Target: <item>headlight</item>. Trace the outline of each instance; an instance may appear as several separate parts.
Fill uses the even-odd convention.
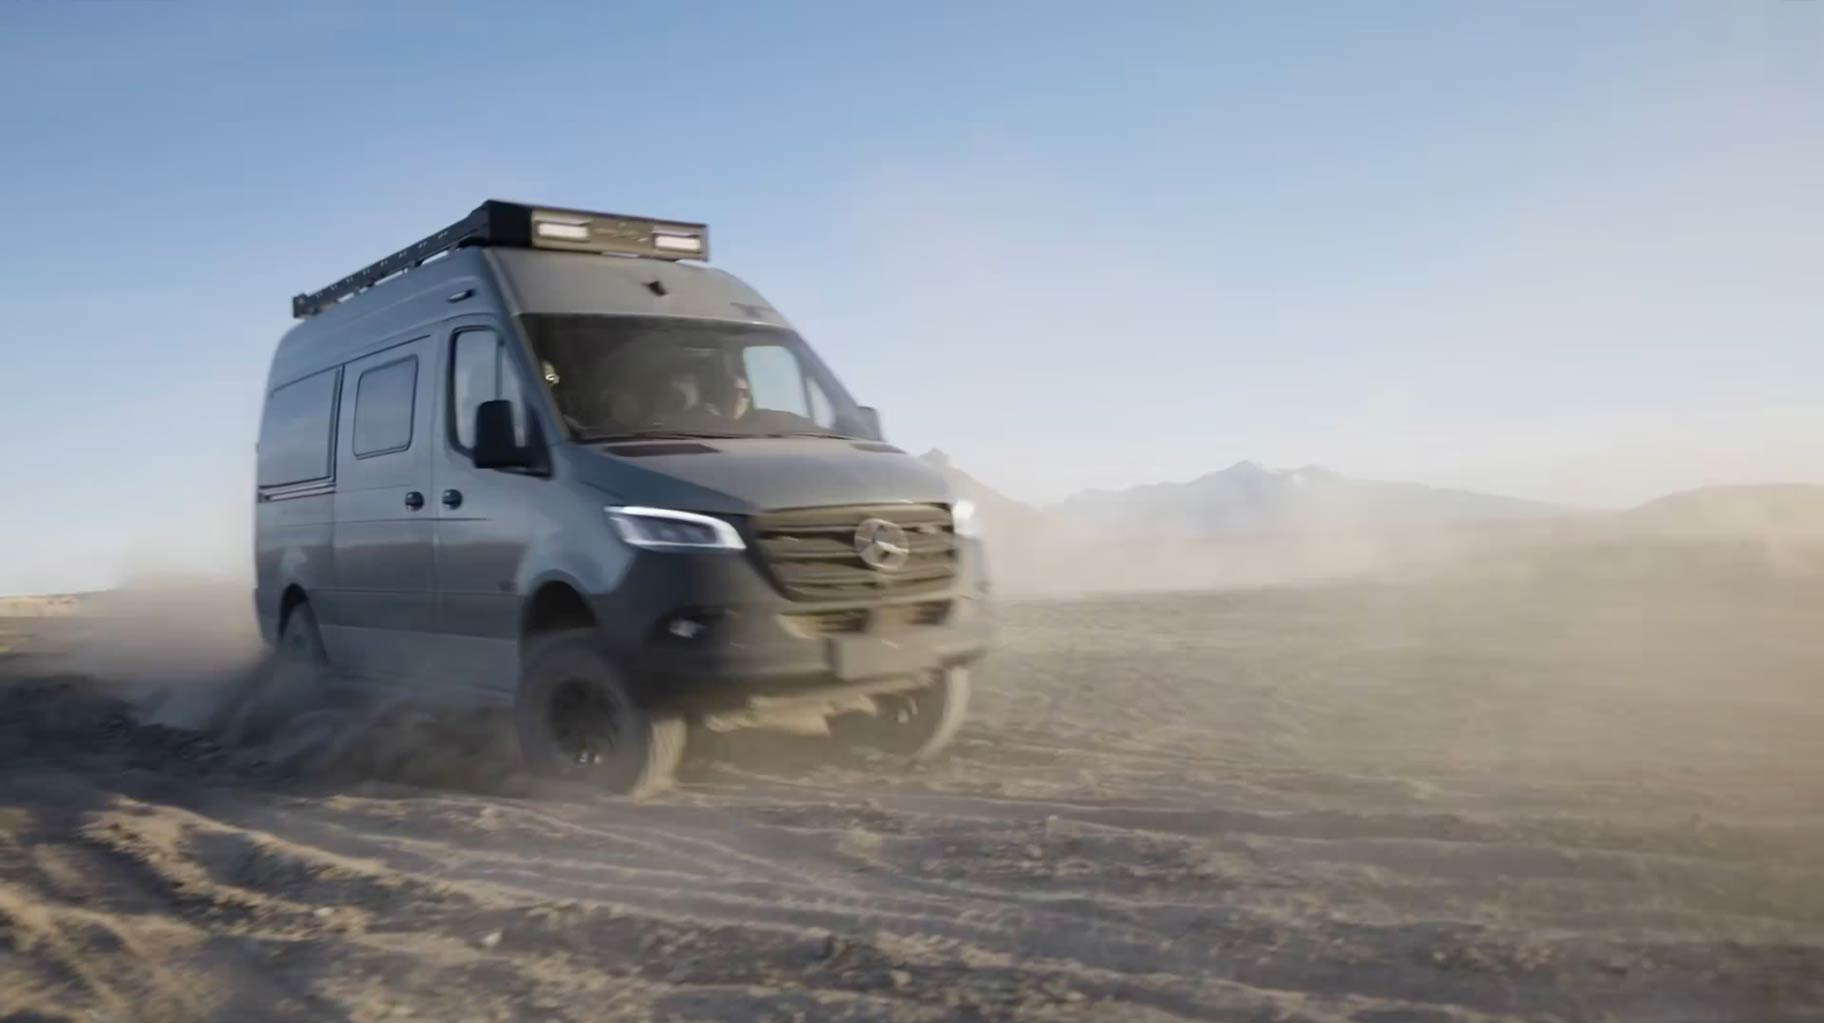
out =
[[[610,506],[605,509],[622,540],[630,545],[644,549],[670,551],[701,550],[740,551],[746,546],[740,535],[729,522],[711,516],[669,509],[627,506]]]
[[[983,535],[984,529],[980,514],[975,503],[967,498],[959,498],[952,506],[953,529],[957,536],[980,539]]]

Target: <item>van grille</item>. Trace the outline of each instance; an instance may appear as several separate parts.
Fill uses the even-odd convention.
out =
[[[784,594],[795,600],[862,600],[936,590],[945,587],[956,575],[956,544],[950,510],[941,504],[850,506],[798,509],[760,514],[751,519],[758,552]],[[874,569],[862,561],[855,547],[855,534],[862,521],[878,518],[900,526],[907,534],[910,556],[903,566],[891,571]]]

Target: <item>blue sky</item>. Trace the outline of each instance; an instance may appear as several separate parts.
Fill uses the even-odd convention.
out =
[[[1824,280],[1824,2],[1479,4],[393,5],[19,4],[0,5],[0,123],[9,243],[0,249],[3,356],[0,593],[100,585],[134,569],[243,565],[260,382],[293,292],[318,286],[496,196],[708,220],[718,261],[769,295],[908,448],[938,447],[1013,496],[1050,501],[1076,489],[1189,477],[1243,458],[1608,507],[1703,483],[1824,479]]]

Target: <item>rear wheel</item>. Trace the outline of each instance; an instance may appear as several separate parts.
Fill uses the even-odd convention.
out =
[[[937,671],[926,685],[916,690],[875,697],[875,713],[854,713],[838,716],[830,722],[830,733],[839,743],[878,750],[889,754],[925,760],[936,756],[951,742],[965,717],[971,690],[970,676],[965,668],[955,667]]]
[[[613,793],[641,797],[669,786],[684,753],[686,727],[682,717],[642,706],[619,672],[597,648],[589,631],[562,632],[537,641],[526,653],[514,714],[519,743],[528,768],[541,776],[584,783]]]
[[[282,726],[324,706],[329,688],[330,669],[315,616],[308,602],[296,606],[286,617],[279,639],[269,659],[252,673],[218,712],[214,729],[223,745],[233,746],[266,741]]]

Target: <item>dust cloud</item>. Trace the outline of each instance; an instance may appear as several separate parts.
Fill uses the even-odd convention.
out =
[[[1675,585],[1699,595],[1708,590],[1797,586],[1824,574],[1824,486],[1714,487],[1676,495],[1620,512],[1567,512],[1535,518],[1389,526],[1326,526],[1223,535],[1126,537],[1040,516],[1006,512],[988,528],[989,553],[1001,591],[1015,597],[1057,599],[1116,593],[1237,590],[1363,583],[1420,583],[1482,580],[1582,582],[1594,585]]]
[[[162,573],[129,577],[120,587],[80,596],[64,613],[45,620],[54,627],[40,658],[47,669],[97,679],[129,702],[146,718],[174,726],[196,728],[204,726],[226,696],[261,666],[265,653],[253,616],[251,585],[209,576]]]
[[[261,661],[245,586],[166,578],[48,608],[42,652],[0,658],[0,930],[17,952],[0,960],[0,1001],[46,1020],[399,1019],[1169,1020],[1266,1018],[1344,1023],[1813,1018],[1824,1012],[1824,768],[1814,750],[1824,723],[1824,650],[1814,637],[1824,578],[1811,495],[1779,494],[1775,513],[1743,510],[1744,494],[1536,522],[1207,540],[1157,554],[1024,528],[993,533],[1004,582],[1004,633],[953,751],[929,766],[840,757],[814,737],[693,737],[693,767],[677,790],[643,803],[527,786],[499,729],[460,733],[421,708],[322,706],[244,748],[198,730]]]

